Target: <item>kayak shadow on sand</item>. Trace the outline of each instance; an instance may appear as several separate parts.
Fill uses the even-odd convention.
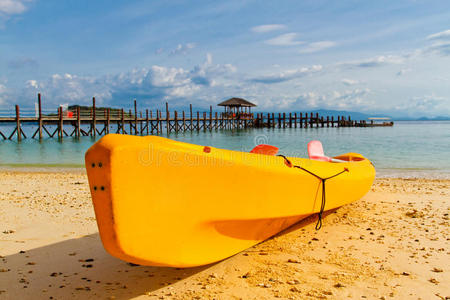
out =
[[[110,299],[127,299],[147,294],[156,294],[158,289],[178,282],[212,266],[213,264],[200,267],[182,269],[176,268],[139,266],[127,263],[113,257],[104,250],[98,233],[72,239],[6,256],[3,257],[2,270],[0,274],[1,287],[0,298],[5,299],[53,299],[67,299],[71,298],[88,299],[93,298]]]
[[[273,238],[287,234],[293,231],[295,231],[312,224],[316,224],[318,220],[318,217],[317,212],[316,214],[310,215],[299,221],[287,228],[275,235],[270,238]],[[335,209],[324,211],[322,216],[323,220],[328,216],[336,212],[339,208],[335,208]],[[321,229],[318,230],[324,230],[327,225],[326,222]],[[313,232],[314,231],[316,229],[312,228]]]
[[[2,257],[3,262],[1,267],[0,280],[3,284],[0,288],[0,298],[5,299],[67,299],[71,298],[90,299],[128,299],[142,295],[162,295],[158,290],[171,285],[207,269],[215,265],[215,264],[192,268],[176,268],[139,266],[127,263],[112,256],[105,251],[100,240],[99,234],[95,233],[45,246]],[[296,223],[271,238],[278,237],[317,222],[317,214],[308,217]],[[240,253],[252,252],[254,247],[250,247]],[[333,210],[324,213],[324,217],[334,212]],[[312,227],[307,230],[314,230]]]

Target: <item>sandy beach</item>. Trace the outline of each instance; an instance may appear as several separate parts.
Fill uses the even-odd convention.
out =
[[[403,179],[385,178],[377,179],[371,191],[361,200],[328,213],[319,232],[314,229],[316,217],[310,217],[268,240],[219,263],[191,269],[160,268],[131,265],[112,257],[103,250],[97,230],[85,173],[81,170],[66,172],[38,172],[0,171],[0,299],[264,299],[450,299],[450,251],[449,244],[450,180]]]

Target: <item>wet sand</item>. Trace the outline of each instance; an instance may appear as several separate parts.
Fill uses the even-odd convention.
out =
[[[63,173],[0,171],[0,299],[212,299],[450,299],[450,253],[449,244],[450,180],[402,179],[385,178],[377,179],[371,191],[362,199],[328,214],[320,231],[314,229],[316,217],[306,219],[271,239],[218,263],[198,268],[181,269],[135,266],[111,257],[102,247],[97,230],[86,177],[83,172],[67,172]]]

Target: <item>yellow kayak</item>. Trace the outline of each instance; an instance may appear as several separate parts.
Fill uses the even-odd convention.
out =
[[[114,256],[126,261],[143,265],[181,267],[190,267],[208,264],[227,258],[270,237],[311,214],[333,209],[361,198],[371,188],[375,175],[375,170],[371,162],[359,154],[349,153],[334,157],[344,162],[336,163],[299,158],[247,153],[189,144],[155,136],[141,137],[125,135],[109,134],[98,141],[86,152],[85,161],[99,231],[105,249]],[[326,181],[326,190],[322,185]]]

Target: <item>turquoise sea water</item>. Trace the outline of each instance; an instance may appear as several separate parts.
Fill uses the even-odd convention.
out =
[[[396,122],[393,127],[355,128],[261,129],[253,129],[233,131],[226,130],[191,132],[171,134],[170,138],[191,143],[241,151],[250,151],[255,145],[263,143],[274,145],[280,147],[280,153],[292,156],[307,157],[306,146],[309,141],[315,139],[321,140],[327,155],[332,156],[347,152],[355,152],[360,153],[372,160],[380,176],[427,177],[450,178],[450,121],[425,121],[423,122]],[[63,167],[83,167],[85,151],[95,142],[94,138],[84,137],[80,139],[66,138],[61,143],[56,139],[46,139],[42,141],[30,139],[26,139],[21,142],[13,141],[0,141],[0,166],[4,168],[19,167],[35,168]],[[26,129],[29,133],[33,131],[31,127]]]

